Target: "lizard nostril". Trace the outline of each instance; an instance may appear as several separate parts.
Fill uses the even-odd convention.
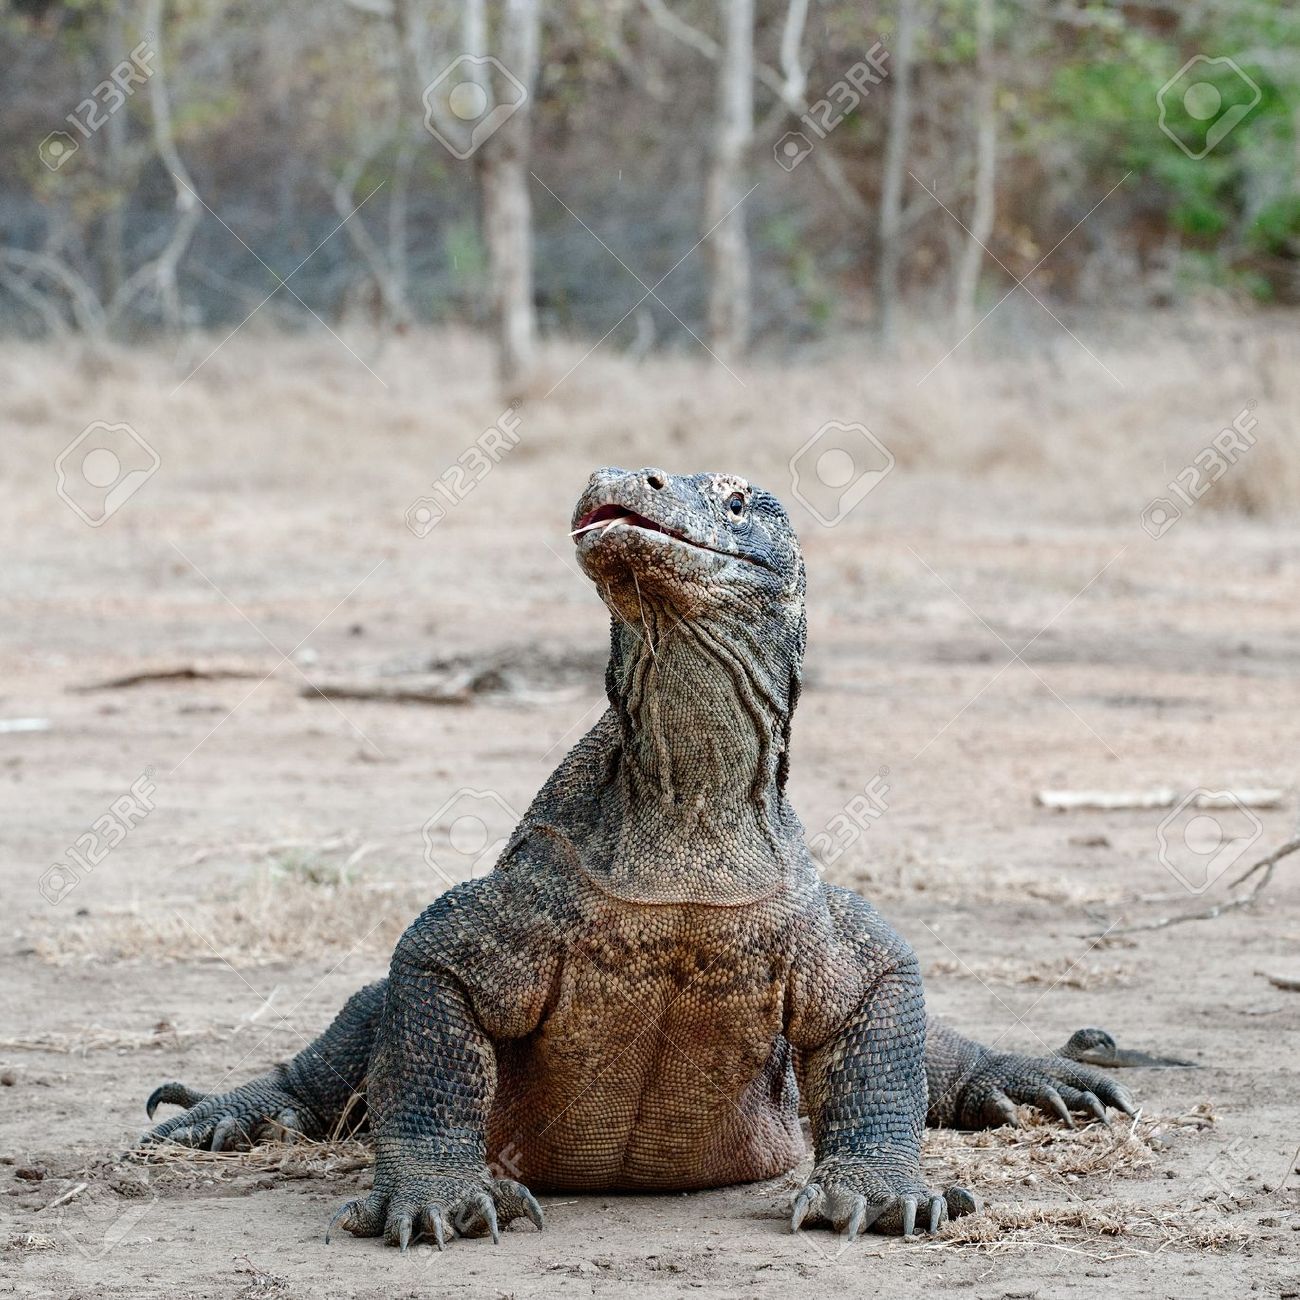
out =
[[[657,490],[661,490],[665,487],[664,479],[658,474],[653,472],[646,475],[646,483],[652,489]]]

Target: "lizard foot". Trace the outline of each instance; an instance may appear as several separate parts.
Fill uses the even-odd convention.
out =
[[[273,1078],[264,1076],[224,1094],[203,1094],[175,1081],[162,1084],[150,1095],[145,1108],[151,1120],[159,1103],[167,1102],[187,1108],[180,1114],[158,1124],[141,1136],[140,1145],[147,1146],[167,1141],[196,1148],[215,1151],[248,1149],[255,1143],[268,1137],[292,1138],[299,1135],[310,1137],[322,1136],[314,1116]]]
[[[1028,1057],[1012,1053],[990,1052],[968,1079],[959,1098],[958,1113],[962,1128],[973,1129],[1003,1125],[1020,1126],[1016,1103],[1035,1105],[1043,1114],[1053,1115],[1069,1128],[1076,1127],[1074,1113],[1078,1112],[1109,1126],[1108,1106],[1134,1117],[1138,1111],[1129,1090],[1099,1070],[1062,1057]]]
[[[927,1188],[917,1171],[899,1164],[848,1157],[832,1157],[818,1165],[792,1204],[791,1231],[798,1231],[806,1221],[824,1220],[852,1241],[861,1231],[872,1230],[882,1233],[911,1236],[919,1223],[923,1231],[936,1232],[945,1221],[979,1209],[978,1199],[966,1189],[955,1185],[944,1195]]]
[[[544,1226],[541,1207],[526,1186],[512,1179],[494,1178],[486,1168],[476,1172],[431,1172],[402,1176],[391,1190],[374,1190],[368,1196],[347,1202],[334,1215],[326,1235],[327,1244],[336,1225],[357,1236],[383,1236],[386,1243],[406,1250],[411,1242],[424,1238],[432,1239],[440,1251],[452,1237],[491,1236],[494,1243],[499,1242],[499,1229],[519,1217],[528,1217],[540,1232]]]

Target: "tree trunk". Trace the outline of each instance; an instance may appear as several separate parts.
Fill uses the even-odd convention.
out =
[[[894,343],[897,327],[897,305],[902,254],[902,199],[909,147],[912,112],[912,79],[917,19],[917,0],[898,0],[896,41],[892,59],[893,84],[887,133],[879,226],[878,328],[882,342],[888,345]]]
[[[993,64],[993,0],[976,0],[976,33],[977,45],[974,111],[976,126],[976,168],[969,234],[957,275],[955,299],[955,318],[958,337],[964,337],[973,324],[980,276],[985,250],[992,232],[995,212],[996,140],[996,91]]]
[[[104,169],[108,184],[108,204],[99,241],[100,267],[100,298],[107,303],[118,293],[125,278],[126,238],[125,220],[128,195],[128,180],[126,159],[128,116],[124,108],[109,115],[104,127]],[[108,6],[101,52],[101,65],[106,68],[114,67],[129,47],[122,4],[118,2]]]
[[[148,84],[156,150],[173,183],[177,220],[168,243],[153,265],[155,287],[166,328],[177,334],[186,323],[179,288],[178,273],[202,214],[199,202],[192,180],[176,145],[166,71],[165,49],[166,39],[165,0],[147,0],[145,11],[146,30],[152,33],[156,44],[153,72]]]
[[[536,321],[533,287],[532,211],[528,180],[532,105],[539,44],[539,0],[505,0],[501,14],[499,44],[501,62],[523,86],[527,95],[519,109],[484,143],[478,155],[484,230],[490,274],[499,379],[508,397],[520,397],[534,368],[536,352]],[[474,0],[470,0],[467,12],[474,9]]]
[[[744,206],[745,167],[753,129],[753,0],[726,0],[724,39],[718,73],[718,98],[712,163],[706,190],[705,231],[711,269],[708,314],[711,347],[723,361],[734,360],[746,351],[750,330],[750,268]]]

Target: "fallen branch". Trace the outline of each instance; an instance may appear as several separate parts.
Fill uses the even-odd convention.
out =
[[[85,1182],[81,1182],[63,1193],[43,1208],[50,1210],[69,1202],[85,1191],[89,1184]]]
[[[1114,927],[1092,933],[1089,937],[1113,936],[1164,929],[1174,925],[1201,920],[1211,920],[1230,912],[1251,907],[1272,878],[1276,864],[1284,858],[1300,849],[1300,835],[1297,835],[1257,862],[1229,884],[1228,889],[1236,888],[1258,872],[1262,873],[1247,893],[1199,911],[1170,915],[1148,922],[1126,927]]]
[[[264,675],[256,671],[243,669],[203,668],[192,665],[183,665],[174,667],[144,670],[97,682],[71,686],[69,690],[74,693],[89,693],[103,690],[122,689],[149,682],[183,680],[195,680],[210,681],[232,679],[255,679]]]
[[[1105,791],[1041,790],[1035,794],[1035,802],[1041,806],[1056,811],[1094,810],[1099,811],[1144,810],[1171,808],[1178,802],[1179,794],[1172,789],[1163,788],[1147,791]],[[1285,790],[1268,788],[1216,791],[1202,791],[1190,803],[1198,809],[1230,809],[1234,807],[1269,809],[1278,807],[1286,797]]]
[[[1300,978],[1296,978],[1274,975],[1264,971],[1255,972],[1264,978],[1275,987],[1288,991],[1300,991]]]
[[[467,705],[478,691],[474,674],[466,674],[462,676],[418,679],[399,684],[380,682],[310,682],[300,687],[299,694],[306,698],[322,698],[328,700],[359,700],[406,704]]]

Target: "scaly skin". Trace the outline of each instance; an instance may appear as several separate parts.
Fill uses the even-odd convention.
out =
[[[736,477],[606,469],[595,472],[574,513],[576,555],[613,614],[607,712],[546,782],[489,875],[446,891],[412,924],[395,949],[388,980],[358,992],[323,1036],[290,1063],[225,1095],[206,1098],[170,1083],[151,1096],[190,1107],[146,1136],[223,1149],[287,1127],[317,1137],[337,1122],[352,1094],[364,1091],[377,1157],[373,1192],[339,1209],[336,1224],[405,1247],[412,1239],[491,1234],[521,1215],[542,1222],[528,1184],[555,1190],[685,1190],[766,1179],[789,1171],[804,1155],[800,1103],[810,1119],[816,1167],[793,1203],[792,1226],[822,1221],[848,1233],[931,1230],[977,1203],[965,1188],[930,1189],[920,1171],[922,1126],[1015,1123],[1015,1101],[1035,1104],[1071,1124],[1074,1110],[1105,1121],[1107,1104],[1132,1113],[1128,1095],[1104,1074],[1064,1057],[1028,1058],[987,1049],[926,1018],[916,957],[865,899],[819,880],[786,793],[790,724],[798,698],[806,627],[803,562],[788,518],[776,499]]]

